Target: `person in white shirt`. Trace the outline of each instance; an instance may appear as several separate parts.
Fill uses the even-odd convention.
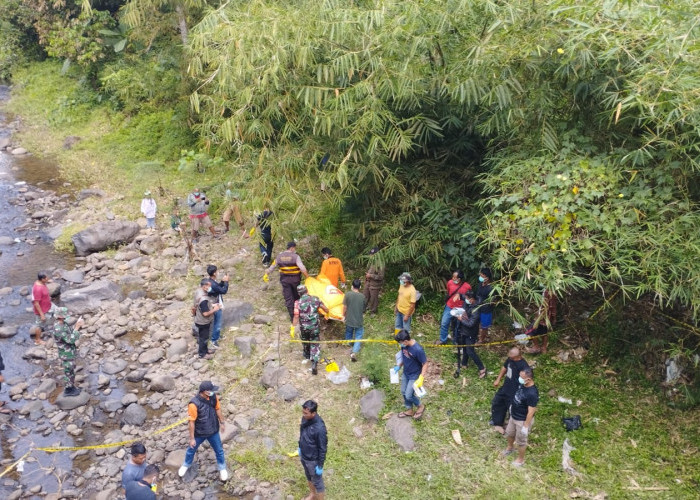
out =
[[[155,229],[155,219],[156,215],[157,207],[156,203],[152,196],[152,193],[148,190],[144,192],[144,197],[141,203],[141,211],[147,220],[147,229]]]

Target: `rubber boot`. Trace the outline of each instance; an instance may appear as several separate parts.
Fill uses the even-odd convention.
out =
[[[318,362],[314,360],[312,363],[312,368],[311,372],[313,375],[317,375],[317,366]]]
[[[303,346],[304,358],[306,359],[310,359],[310,344],[306,343],[304,343]]]

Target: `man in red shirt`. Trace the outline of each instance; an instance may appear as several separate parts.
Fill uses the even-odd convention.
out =
[[[50,280],[45,273],[39,273],[38,278],[35,282],[32,289],[32,303],[34,312],[36,316],[35,324],[29,332],[36,335],[35,344],[42,344],[41,335],[45,331],[48,324],[47,320],[47,316],[51,316],[56,306],[52,303],[47,284]]]
[[[461,270],[453,271],[451,280],[447,281],[446,286],[446,303],[441,320],[440,331],[440,335],[438,345],[445,344],[448,338],[449,327],[452,322],[453,318],[450,313],[451,309],[464,307],[464,300],[460,297],[472,288],[468,283],[464,281],[464,275]],[[454,323],[453,330],[454,332]]]

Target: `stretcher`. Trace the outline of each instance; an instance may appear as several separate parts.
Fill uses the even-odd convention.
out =
[[[332,284],[328,278],[322,273],[315,277],[308,277],[304,283],[310,295],[318,297],[329,310],[327,314],[323,311],[319,311],[328,319],[341,321],[344,319],[343,312],[343,305],[344,293]]]

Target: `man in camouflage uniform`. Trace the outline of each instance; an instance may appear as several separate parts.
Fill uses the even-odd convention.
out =
[[[290,333],[293,339],[295,326],[300,325],[301,329],[300,334],[301,340],[306,341],[316,341],[320,340],[320,321],[318,309],[328,313],[328,309],[321,301],[318,297],[309,295],[305,285],[301,284],[297,286],[297,291],[300,297],[294,304],[294,310],[293,323],[290,330]],[[317,375],[317,365],[320,358],[320,343],[309,343],[305,342],[303,345],[305,359],[312,359],[312,374]]]
[[[77,350],[76,344],[80,336],[79,328],[83,326],[83,320],[79,319],[72,328],[67,324],[68,312],[66,307],[59,307],[54,314],[56,320],[53,333],[58,349],[59,358],[61,362],[64,373],[64,378],[65,384],[64,395],[71,396],[77,396],[81,391],[75,385],[75,361]]]

